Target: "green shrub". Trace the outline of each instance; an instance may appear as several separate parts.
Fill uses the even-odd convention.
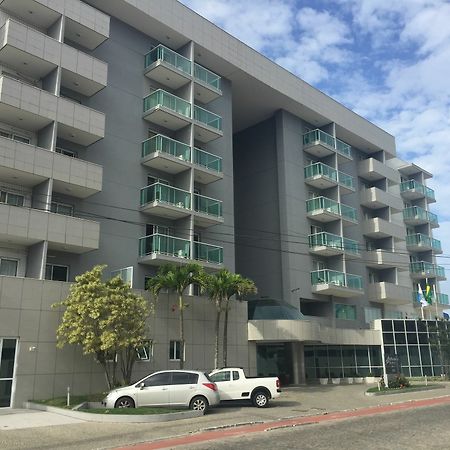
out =
[[[403,375],[399,375],[392,379],[390,380],[388,386],[390,388],[401,388],[410,387],[410,383],[408,379],[404,376]]]

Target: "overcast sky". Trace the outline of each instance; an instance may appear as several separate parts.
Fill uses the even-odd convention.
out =
[[[450,278],[450,6],[449,0],[182,0],[181,2],[290,71],[395,136],[398,157],[414,162],[435,175],[427,184],[436,190],[437,203],[431,206],[432,211],[438,214],[440,226],[433,234],[442,241],[444,253],[438,257],[438,264],[445,267]],[[450,294],[450,282],[441,285],[443,292]]]

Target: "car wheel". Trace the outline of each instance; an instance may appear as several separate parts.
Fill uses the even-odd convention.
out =
[[[264,408],[268,406],[269,398],[267,394],[263,391],[256,391],[252,396],[252,401],[253,405],[259,408]]]
[[[209,405],[208,401],[205,397],[201,396],[195,396],[191,401],[189,405],[189,409],[196,411],[201,411],[206,412],[207,409]]]
[[[135,404],[134,400],[129,397],[120,397],[115,403],[115,408],[135,408]]]

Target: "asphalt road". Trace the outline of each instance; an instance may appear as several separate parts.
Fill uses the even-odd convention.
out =
[[[298,449],[305,450],[336,450],[340,449],[351,450],[384,450],[425,449],[430,450],[437,449],[442,450],[450,448],[450,405],[443,405],[389,413],[366,417],[341,420],[331,422],[278,429],[211,442],[199,443],[175,448],[203,450],[265,450],[269,449],[286,450]]]

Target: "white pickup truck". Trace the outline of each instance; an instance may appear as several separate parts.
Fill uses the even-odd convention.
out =
[[[279,398],[281,391],[279,377],[246,377],[242,368],[223,368],[212,371],[209,375],[210,379],[215,382],[218,388],[221,401],[238,400],[251,400],[254,406],[261,408],[268,406],[269,399]]]

